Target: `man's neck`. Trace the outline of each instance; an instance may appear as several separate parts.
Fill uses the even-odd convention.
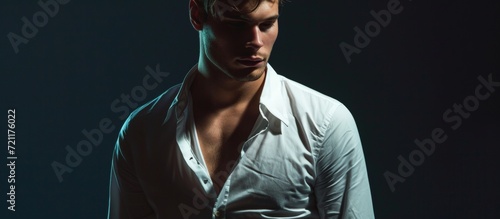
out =
[[[248,110],[248,106],[258,106],[258,104],[266,76],[266,72],[258,79],[254,81],[238,81],[233,79],[221,72],[205,72],[201,73],[198,69],[194,80],[190,88],[194,101],[205,110],[216,111],[223,111],[227,109],[237,109]]]

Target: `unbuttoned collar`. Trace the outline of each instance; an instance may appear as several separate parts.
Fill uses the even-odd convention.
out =
[[[261,112],[265,112],[262,106],[273,116],[288,126],[289,122],[289,113],[286,107],[285,97],[287,96],[286,91],[283,86],[284,86],[280,77],[271,66],[268,62],[264,87],[260,99],[260,105],[259,105]],[[190,89],[189,89],[196,75],[197,65],[196,63],[190,70],[185,77],[180,89],[171,106],[170,109],[175,109],[175,114],[178,122],[183,119],[187,107]],[[275,123],[271,123],[271,125],[278,125]]]
[[[289,113],[286,107],[289,103],[285,102],[285,97],[287,97],[286,91],[280,77],[271,66],[268,62],[267,69],[264,87],[260,99],[261,109],[262,111],[262,105],[266,107],[269,112],[276,118],[283,122],[287,127],[289,123]]]
[[[197,65],[196,63],[189,71],[186,75],[181,85],[181,87],[172,104],[170,107],[170,110],[175,109],[175,113],[177,121],[178,122],[180,122],[185,114],[186,113],[184,113],[187,108],[188,101],[190,89],[189,89],[196,75]]]

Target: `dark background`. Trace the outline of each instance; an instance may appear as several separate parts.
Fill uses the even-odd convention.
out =
[[[341,101],[350,109],[356,119],[363,143],[377,218],[500,218],[499,187],[500,87],[485,100],[479,102],[479,107],[454,131],[442,117],[445,111],[464,101],[480,83],[477,78],[491,74],[494,81],[500,81],[499,66],[500,33],[498,19],[499,8],[494,1],[459,1],[401,0],[403,11],[393,16],[388,26],[383,28],[360,53],[351,55],[352,62],[348,65],[338,45],[342,41],[353,45],[354,26],[364,29],[364,25],[373,19],[369,11],[387,9],[387,1],[301,1],[295,0],[282,7],[280,22],[280,34],[270,62],[278,73],[304,84]],[[106,2],[73,0],[59,8],[59,12],[26,43],[19,45],[19,53],[15,53],[7,37],[9,31],[21,36],[22,16],[32,19],[33,14],[41,10],[36,1],[5,0],[0,5],[0,68],[1,109],[6,119],[7,109],[16,108],[16,212],[6,211],[7,203],[3,201],[0,218],[105,218],[107,212],[110,159],[117,133],[123,121],[109,106],[122,94],[130,94],[147,73],[144,67],[159,65],[162,71],[171,73],[157,88],[147,93],[147,100],[154,98],[169,87],[181,82],[187,71],[196,63],[198,55],[198,37],[188,21],[188,1],[122,1]],[[397,174],[399,154],[406,158],[415,148],[414,139],[430,138],[433,128],[442,128],[448,137],[444,143],[436,145],[435,151],[402,183],[397,183],[393,193],[383,175],[387,170]],[[84,137],[81,131],[95,129],[102,118],[110,118],[115,128],[112,133],[103,135],[103,141],[59,182],[51,166],[54,161],[65,164],[66,146],[74,148]],[[7,167],[2,164],[0,181],[2,197],[7,199]],[[0,151],[2,163],[8,163],[5,145]],[[7,133],[3,124],[1,133]]]

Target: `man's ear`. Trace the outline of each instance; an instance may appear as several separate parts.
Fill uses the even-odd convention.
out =
[[[189,11],[190,21],[195,30],[199,31],[202,30],[203,26],[203,22],[204,22],[206,17],[204,12],[203,5],[199,5],[197,1],[198,0],[190,0],[189,5]]]

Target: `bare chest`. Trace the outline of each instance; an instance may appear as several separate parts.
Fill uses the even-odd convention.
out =
[[[198,139],[203,157],[215,188],[218,193],[230,174],[240,155],[242,145],[247,140],[253,126],[254,121],[244,121],[236,119],[226,118],[214,119],[208,122],[200,122],[200,125],[197,124],[197,128]]]

